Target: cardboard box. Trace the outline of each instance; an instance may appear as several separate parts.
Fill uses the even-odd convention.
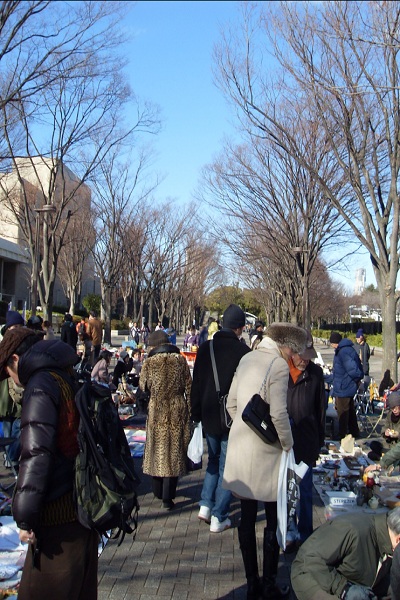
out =
[[[347,492],[331,491],[326,493],[329,499],[329,503],[331,506],[335,506],[356,505],[356,495],[352,492]]]

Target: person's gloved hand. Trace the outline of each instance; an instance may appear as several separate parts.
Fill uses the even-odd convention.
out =
[[[341,596],[342,599],[349,600],[376,600],[376,597],[374,593],[371,588],[359,585],[348,584],[345,589],[343,594]]]

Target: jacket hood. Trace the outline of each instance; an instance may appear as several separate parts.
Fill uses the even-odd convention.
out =
[[[352,341],[351,340],[347,338],[343,338],[338,345],[338,346],[335,351],[336,352],[341,348],[348,346],[352,346],[354,345]]]
[[[20,381],[23,386],[27,384],[31,376],[38,370],[56,370],[70,368],[77,364],[80,359],[72,347],[56,338],[55,340],[44,340],[39,342],[34,345],[21,356],[18,363],[18,376]]]

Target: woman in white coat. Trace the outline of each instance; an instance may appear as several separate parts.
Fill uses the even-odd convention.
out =
[[[241,499],[241,521],[238,529],[239,539],[247,581],[247,600],[257,600],[262,593],[262,598],[271,600],[288,597],[289,588],[281,589],[276,585],[276,579],[279,556],[279,547],[276,536],[277,522],[277,487],[280,461],[282,450],[287,451],[291,449],[293,442],[287,409],[287,392],[289,372],[288,360],[293,354],[303,352],[306,346],[307,335],[304,329],[288,323],[274,323],[268,327],[263,338],[254,352],[246,354],[239,363],[230,388],[227,404],[227,408],[233,420],[228,443],[223,485]],[[270,414],[280,440],[273,445],[263,442],[258,436],[241,418],[243,410],[252,396],[258,392],[270,406]],[[262,587],[259,578],[255,527],[259,501],[263,501],[265,509],[266,521],[263,545],[263,570]],[[262,384],[268,372],[264,387]]]

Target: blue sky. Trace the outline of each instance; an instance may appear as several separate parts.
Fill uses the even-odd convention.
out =
[[[163,119],[163,129],[155,141],[155,148],[159,157],[155,164],[156,170],[166,177],[156,194],[160,200],[171,197],[185,204],[190,201],[192,192],[196,186],[202,166],[211,161],[220,148],[223,135],[233,129],[228,122],[229,113],[224,98],[212,82],[212,50],[219,37],[220,26],[238,15],[241,2],[217,1],[170,2],[166,1],[138,1],[130,11],[130,23],[133,38],[129,46],[131,52],[129,74],[132,87],[136,94],[160,106]]]
[[[137,96],[160,105],[163,121],[163,129],[153,142],[157,155],[153,168],[165,178],[156,191],[157,200],[172,198],[178,203],[185,204],[190,202],[199,180],[201,169],[221,150],[223,137],[235,134],[230,121],[232,114],[222,95],[213,83],[212,66],[213,45],[219,41],[221,28],[225,25],[240,20],[240,1],[140,1],[133,4],[126,24],[131,40],[128,46],[130,64],[128,70],[131,85]],[[368,255],[355,256],[352,264],[348,261],[349,269],[347,273],[332,275],[352,292],[355,269],[361,267],[367,268],[367,283],[376,285]]]

